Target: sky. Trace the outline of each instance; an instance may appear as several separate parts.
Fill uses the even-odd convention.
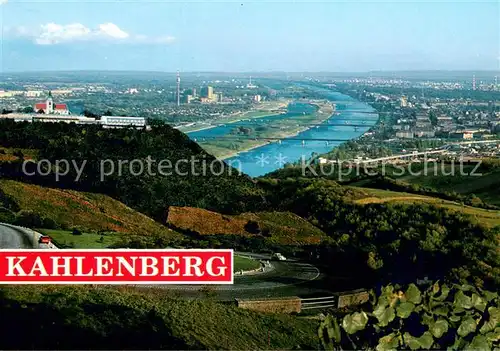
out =
[[[499,0],[487,1],[361,1],[355,0],[331,1],[239,1],[99,0],[0,0],[0,24],[2,41],[0,47],[0,72],[52,70],[94,70],[207,71],[243,72],[260,71],[305,72],[363,72],[374,70],[500,70],[500,4]]]

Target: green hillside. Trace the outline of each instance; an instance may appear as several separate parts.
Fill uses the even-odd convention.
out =
[[[288,212],[267,212],[245,213],[238,215],[231,216],[218,213],[197,208],[183,207],[170,207],[167,224],[184,232],[194,233],[201,236],[220,235],[233,235],[245,237],[253,237],[257,236],[262,237],[270,244],[292,245],[296,246],[307,245],[317,245],[327,236],[323,232],[304,219],[295,214]]]
[[[120,234],[146,236],[156,236],[171,240],[180,239],[181,235],[148,217],[105,195],[42,187],[10,180],[0,180],[0,207],[4,207],[3,218],[10,216],[12,220],[16,220],[28,226],[39,228],[50,227],[45,229],[65,229],[69,230],[76,228],[83,232],[96,232],[100,231]]]
[[[399,178],[404,181],[413,184],[417,184],[422,186],[426,186],[443,191],[452,191],[466,195],[473,194],[481,198],[482,200],[492,204],[500,206],[500,169],[483,173],[479,176],[461,176],[459,175],[446,177],[433,175],[421,176],[407,176]]]
[[[382,203],[399,203],[403,204],[422,203],[427,203],[429,204],[465,214],[469,216],[478,223],[479,223],[492,227],[500,226],[500,211],[494,210],[490,210],[468,206],[456,202],[440,199],[435,197],[419,195],[408,193],[376,189],[362,188],[359,189],[366,192],[367,196],[365,198],[354,200],[354,203],[364,205]]]
[[[92,125],[72,125],[61,123],[18,123],[8,120],[0,120],[0,147],[36,150],[37,158],[51,161],[54,166],[58,160],[69,160],[83,169],[79,177],[75,167],[70,167],[68,174],[57,179],[54,173],[57,169],[53,166],[49,175],[28,176],[27,173],[38,171],[31,163],[24,172],[22,168],[22,162],[8,159],[0,165],[0,177],[40,185],[109,195],[130,207],[143,213],[159,221],[164,221],[166,217],[166,209],[170,206],[189,206],[230,213],[237,213],[254,210],[262,206],[264,200],[263,193],[248,176],[240,174],[236,169],[229,167],[204,151],[201,147],[177,130],[159,122],[154,122],[151,130],[123,129],[105,129]]]
[[[3,349],[124,349],[217,350],[253,350],[276,349],[285,350],[300,349],[311,350],[317,347],[317,323],[291,316],[258,313],[205,300],[186,301],[171,297],[165,290],[138,291],[134,289],[96,288],[80,286],[17,286],[0,288],[0,312],[2,316],[0,323],[0,336]],[[28,330],[29,337],[20,338],[16,330]]]

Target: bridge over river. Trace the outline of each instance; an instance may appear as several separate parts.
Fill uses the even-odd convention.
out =
[[[252,136],[236,135],[233,130],[238,127],[253,126],[260,126],[268,128],[274,127],[278,128],[280,119],[294,119],[300,111],[276,116],[259,118],[232,123],[219,123],[212,126],[207,124],[207,129],[199,130],[188,134],[191,139],[197,142],[213,140],[229,141],[256,140],[265,142],[263,146],[259,146],[247,151],[243,151],[236,155],[225,160],[231,163],[235,161],[240,165],[243,172],[251,176],[260,176],[284,166],[284,162],[294,162],[304,158],[310,158],[313,154],[320,154],[329,152],[335,147],[347,141],[359,138],[378,122],[378,113],[372,107],[349,96],[323,88],[309,86],[315,93],[337,105],[337,109],[328,120],[322,123],[306,123],[302,124],[298,120],[296,126],[306,129],[296,135],[284,138],[259,135]],[[276,159],[280,162],[258,162],[264,158]],[[305,111],[311,109],[306,107]]]

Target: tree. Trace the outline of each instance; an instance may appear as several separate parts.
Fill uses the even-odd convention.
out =
[[[245,226],[244,229],[248,232],[252,234],[258,234],[262,231],[261,230],[257,221],[249,220]]]
[[[21,211],[16,214],[15,224],[26,227],[33,228],[37,228],[42,226],[42,220],[38,214],[32,211],[21,210]]]
[[[429,114],[429,118],[433,126],[436,126],[438,123],[438,121],[436,113],[434,111],[430,111]]]
[[[93,113],[93,112],[90,111],[85,109],[82,113],[85,117],[94,118],[100,117],[98,115]]]
[[[21,109],[22,114],[23,113],[32,113],[33,111],[33,107],[27,106]]]

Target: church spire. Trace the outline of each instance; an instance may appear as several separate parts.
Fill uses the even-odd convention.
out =
[[[46,101],[46,106],[45,113],[48,114],[52,114],[54,110],[53,100],[52,98],[52,94],[50,90],[48,96],[48,97]]]

